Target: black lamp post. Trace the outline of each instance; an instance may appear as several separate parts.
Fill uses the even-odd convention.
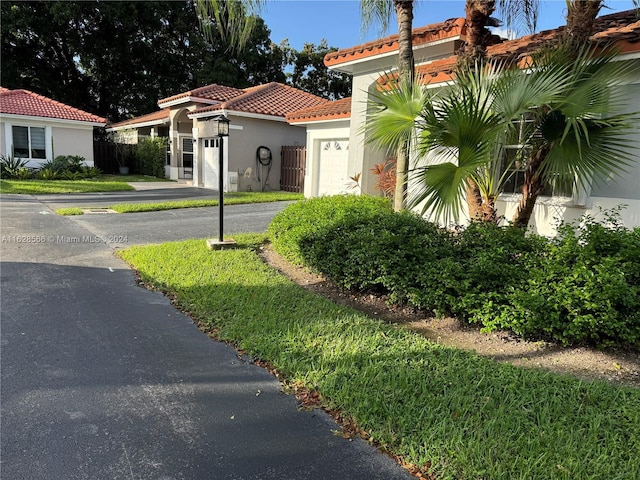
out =
[[[235,241],[231,240],[225,241],[223,235],[224,230],[223,229],[224,222],[223,218],[224,202],[223,193],[224,187],[224,137],[228,137],[229,133],[229,128],[230,120],[223,114],[213,118],[214,124],[214,130],[217,134],[219,141],[218,185],[219,193],[219,235],[217,240],[212,240],[207,242],[209,248],[216,249],[220,249],[227,245],[235,244]]]

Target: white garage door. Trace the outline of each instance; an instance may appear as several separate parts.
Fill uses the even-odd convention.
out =
[[[333,139],[321,141],[318,178],[318,195],[334,195],[347,192],[349,181],[347,173],[349,144],[348,139]]]

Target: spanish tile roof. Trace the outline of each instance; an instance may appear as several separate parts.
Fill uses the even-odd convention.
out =
[[[286,85],[275,82],[245,89],[242,94],[222,103],[198,109],[191,113],[196,115],[200,113],[220,111],[232,111],[263,115],[284,117],[288,113],[329,103],[327,100]]]
[[[346,119],[350,118],[351,114],[351,97],[346,98],[326,103],[322,105],[294,112],[287,114],[286,118],[289,123],[303,123],[313,121],[320,121]]]
[[[324,59],[325,65],[329,67],[352,61],[395,51],[398,49],[398,35],[396,34],[388,37],[327,54]],[[453,18],[437,23],[428,25],[424,27],[413,29],[413,44],[414,46],[464,35],[466,31],[464,18]]]
[[[108,125],[108,128],[115,128],[122,127],[150,122],[154,122],[161,123],[168,122],[170,118],[170,110],[167,108],[148,114],[126,120],[119,122],[114,124]]]
[[[629,45],[638,44],[640,40],[640,22],[634,9],[598,17],[594,23],[594,33],[590,39],[600,44],[615,43],[623,50],[629,49]],[[559,35],[564,31],[566,27],[562,26],[555,29],[542,31],[536,34],[526,36],[488,47],[487,54],[494,58],[518,58],[524,54],[528,54]],[[640,49],[640,45],[636,45],[636,48],[631,47],[632,51]]]
[[[636,15],[635,9],[599,17],[594,24],[595,33],[591,37],[592,41],[604,45],[615,45],[622,53],[640,50],[640,21]],[[543,31],[538,33],[507,41],[487,47],[487,57],[498,59],[508,59],[522,60],[532,52],[546,43],[557,37],[565,28],[564,26],[555,29]],[[416,75],[422,78],[423,83],[439,83],[452,79],[457,61],[457,56],[452,56],[447,58],[441,59],[425,64],[416,67]],[[380,78],[379,84],[385,85],[389,80],[389,75]]]
[[[622,53],[640,50],[640,22],[635,10],[629,10],[599,17],[594,24],[595,34],[591,37],[592,41],[602,44],[615,44]],[[518,58],[528,54],[562,32],[565,26],[493,45],[487,48],[487,56],[495,58]],[[398,48],[397,41],[398,35],[328,54],[325,58],[325,65],[331,66],[392,51]],[[301,123],[346,118],[350,118],[351,99],[347,98],[317,107],[291,113],[286,116],[289,123]],[[431,41],[465,34],[464,19],[452,19],[441,23],[414,30],[414,42],[425,43]],[[452,80],[457,62],[456,55],[441,59],[416,67],[416,75],[422,78],[423,83],[438,83]],[[378,83],[383,86],[396,76],[386,74],[380,77]]]
[[[222,102],[238,96],[244,93],[244,91],[240,89],[215,84],[211,84],[203,87],[201,87],[185,92],[166,98],[159,100],[158,104],[163,104],[192,97]]]
[[[106,119],[81,110],[32,92],[27,90],[20,89],[16,90],[10,90],[0,86],[0,113],[6,114],[35,117],[49,118],[82,122],[102,124],[106,124]]]

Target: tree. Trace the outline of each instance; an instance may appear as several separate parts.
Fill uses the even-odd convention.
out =
[[[364,28],[368,27],[375,21],[380,22],[383,31],[387,30],[392,14],[395,10],[398,28],[398,79],[400,84],[406,84],[407,88],[411,88],[415,73],[414,61],[412,44],[413,0],[361,0],[361,8]],[[407,183],[408,179],[407,172],[409,164],[409,154],[411,147],[410,140],[408,136],[395,147],[397,152],[396,161],[396,186],[394,194],[394,208],[397,212],[406,208]]]
[[[217,38],[221,38],[227,46],[227,53],[240,52],[244,50],[250,39],[259,19],[258,15],[262,7],[267,2],[263,0],[196,0],[196,7],[202,29],[211,41]]]
[[[351,78],[348,74],[336,72],[327,68],[324,64],[324,58],[326,54],[336,51],[336,48],[328,46],[327,41],[323,39],[319,45],[306,42],[300,52],[290,49],[290,61],[294,66],[289,82],[292,86],[327,99],[334,100],[351,96]]]
[[[159,99],[186,90],[211,83],[223,83],[230,86],[243,87],[269,81],[285,81],[280,53],[269,40],[269,32],[261,19],[256,19],[249,46],[243,53],[231,56],[226,54],[227,44],[218,36],[209,43],[198,27],[199,19],[191,1],[107,2],[93,0],[85,2],[28,2],[4,1],[0,4],[2,19],[1,29],[2,85],[9,88],[25,88],[116,121],[155,110]]]
[[[379,94],[372,105],[368,141],[379,144],[392,145],[410,132],[416,137],[420,155],[435,154],[439,158],[417,170],[417,184],[422,188],[414,194],[413,205],[423,204],[423,213],[430,211],[445,221],[458,218],[469,177],[477,184],[483,198],[486,220],[497,222],[494,202],[506,179],[500,155],[500,145],[511,143],[508,138],[517,132],[523,145],[514,161],[525,162],[532,189],[523,193],[531,209],[546,184],[553,182],[582,187],[622,172],[633,160],[630,150],[629,132],[638,116],[614,114],[625,103],[620,88],[613,80],[624,76],[630,67],[627,63],[613,61],[611,56],[593,56],[592,49],[583,49],[575,59],[562,50],[556,48],[536,55],[529,71],[499,65],[494,67],[461,70],[452,88],[439,93],[418,89],[395,88]],[[513,218],[516,226],[527,226],[530,216],[518,214]]]

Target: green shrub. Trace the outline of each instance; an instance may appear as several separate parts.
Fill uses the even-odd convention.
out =
[[[134,168],[137,173],[162,178],[165,176],[165,171],[167,138],[155,137],[157,138],[141,138],[135,148],[134,161]]]
[[[274,246],[285,258],[296,264],[304,264],[304,259],[301,253],[300,242],[302,238],[313,234],[318,231],[324,231],[334,225],[338,225],[350,219],[357,218],[366,219],[383,210],[392,211],[391,203],[388,199],[364,196],[346,195],[314,198],[304,200],[291,205],[276,215],[269,228],[270,239]]]
[[[51,168],[47,167],[44,167],[39,170],[36,175],[36,178],[42,180],[56,180],[61,178],[60,174],[55,171]]]
[[[508,329],[522,336],[551,339],[565,344],[586,343],[601,346],[624,344],[640,347],[640,227],[630,232],[621,226],[615,212],[608,215],[606,227],[589,217],[583,218],[580,225],[570,224],[561,226],[557,239],[549,240],[517,228],[475,223],[452,233],[439,228],[410,213],[394,213],[388,202],[377,198],[362,196],[338,196],[305,200],[289,207],[276,216],[268,231],[275,248],[289,260],[309,267],[326,275],[344,288],[388,294],[391,302],[402,303],[441,314],[453,314],[464,320],[481,324],[484,330]]]
[[[25,174],[25,170],[29,170],[26,166],[27,165],[27,161],[15,156],[13,154],[9,155],[0,155],[0,178],[7,179],[20,179]],[[29,175],[31,176],[30,170]]]
[[[86,165],[82,167],[81,172],[84,178],[93,178],[97,177],[102,173],[100,169],[94,166],[90,167]]]
[[[623,343],[638,347],[640,343],[640,248],[640,227],[630,231],[622,227],[617,219],[609,228],[599,224],[591,217],[584,217],[580,225],[566,224],[560,228],[558,238],[549,243],[548,253],[541,264],[529,270],[527,282],[522,289],[511,292],[505,299],[498,313],[487,311],[478,318],[489,328],[509,328],[521,335],[543,335],[566,344],[585,343],[607,346]]]
[[[49,169],[57,174],[62,175],[68,172],[71,173],[76,173],[81,172],[85,159],[84,157],[75,155],[60,155],[51,160],[46,162],[42,165],[41,169]]]
[[[16,173],[15,178],[19,180],[27,180],[33,178],[34,174],[33,170],[27,167],[22,167],[18,169]]]

